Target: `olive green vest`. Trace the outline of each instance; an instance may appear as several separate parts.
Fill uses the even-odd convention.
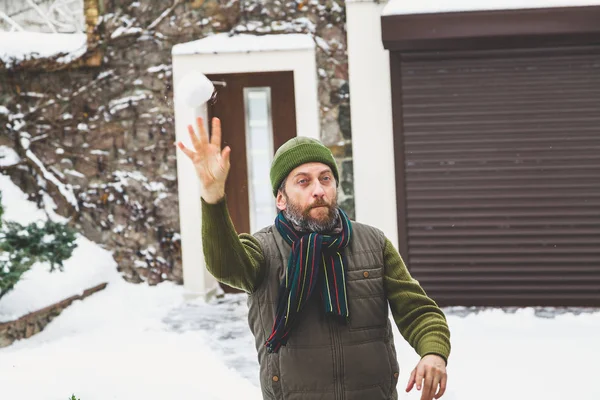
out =
[[[260,382],[264,400],[380,400],[397,399],[396,387],[399,369],[397,361],[383,280],[384,273],[383,256],[385,237],[382,232],[374,228],[353,222],[353,238],[346,250],[348,261],[346,280],[350,317],[348,324],[342,324],[329,317],[325,317],[318,290],[307,303],[290,335],[289,342],[274,354],[267,353],[264,343],[271,333],[276,312],[278,291],[291,250],[273,225],[253,235],[260,241],[265,259],[266,269],[264,279],[256,291],[248,296],[249,324],[255,339],[260,367]]]

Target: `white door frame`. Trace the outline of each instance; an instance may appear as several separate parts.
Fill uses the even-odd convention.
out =
[[[386,3],[361,0],[346,0],[349,78],[354,176],[354,184],[356,220],[380,228],[397,248],[398,240],[396,189],[395,168],[389,51],[383,48],[381,32],[381,15]]]
[[[255,36],[251,35],[239,35],[230,37],[226,34],[218,34],[192,42],[180,44],[173,47],[173,78],[176,140],[191,145],[186,127],[194,121],[196,116],[207,116],[206,106],[194,108],[184,103],[178,93],[178,88],[182,83],[182,79],[189,73],[216,74],[285,71],[294,71],[294,85],[297,135],[320,139],[320,129],[317,70],[314,40],[310,35],[299,34]],[[188,297],[209,296],[221,290],[216,281],[206,270],[201,237],[201,206],[199,182],[189,160],[181,152],[177,150],[177,165],[184,288]]]

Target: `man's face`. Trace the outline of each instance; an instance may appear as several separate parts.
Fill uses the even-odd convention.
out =
[[[339,213],[337,206],[337,191],[335,179],[330,167],[324,164],[315,162],[303,164],[291,171],[286,180],[284,190],[277,193],[277,208],[283,211],[286,218],[307,231],[323,232],[331,230],[337,225]]]

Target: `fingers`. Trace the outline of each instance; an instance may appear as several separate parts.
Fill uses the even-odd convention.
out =
[[[205,128],[204,127],[203,118],[201,117],[197,117],[196,121],[198,126],[200,143],[204,145],[209,143],[208,133],[207,133]]]
[[[230,162],[230,160],[231,148],[228,146],[226,146],[223,150],[221,155],[223,159],[224,163],[225,166],[229,166]]]
[[[410,392],[414,386],[415,385],[416,367],[411,373],[411,374],[408,381],[406,389],[405,388],[406,392]]]
[[[417,390],[421,390],[423,383],[423,382],[425,375],[425,371],[424,367],[420,364],[419,364],[416,369],[416,379],[415,377]]]
[[[183,153],[187,156],[192,160],[195,153],[189,149],[185,147],[185,145],[181,142],[177,142],[176,144],[179,149],[183,151]]]
[[[437,399],[441,398],[445,392],[446,389],[447,375],[444,375],[441,379],[439,388],[434,398]]]
[[[192,125],[188,125],[188,132],[193,146],[196,151],[199,151],[200,147],[200,142],[198,137],[196,134]]]
[[[219,118],[214,117],[212,120],[212,135],[210,140],[212,145],[216,145],[219,149],[221,146],[221,136],[222,138],[221,129],[221,122]]]
[[[421,400],[432,400],[436,390],[439,382],[439,378],[436,378],[430,370],[425,376],[425,381],[423,385],[423,390]]]

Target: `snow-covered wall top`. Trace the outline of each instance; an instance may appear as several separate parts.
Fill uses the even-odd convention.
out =
[[[65,54],[57,60],[60,62],[69,62],[85,53],[87,46],[87,37],[85,33],[74,33],[70,34],[54,33],[45,33],[21,31],[14,32],[0,32],[0,58],[7,66],[13,62],[33,58],[43,58],[52,57],[61,54]]]
[[[242,34],[231,36],[226,33],[222,33],[209,36],[205,38],[190,42],[180,44],[173,46],[172,55],[207,54],[245,52],[272,51],[295,50],[304,49],[312,49],[315,45],[314,41],[310,35],[306,34],[282,34],[256,35]]]
[[[589,6],[600,5],[600,0],[489,0],[485,1],[477,0],[421,0],[417,1],[407,0],[390,0],[384,8],[382,15],[401,15],[431,13],[460,12],[491,10],[525,9],[544,8],[566,7]]]

